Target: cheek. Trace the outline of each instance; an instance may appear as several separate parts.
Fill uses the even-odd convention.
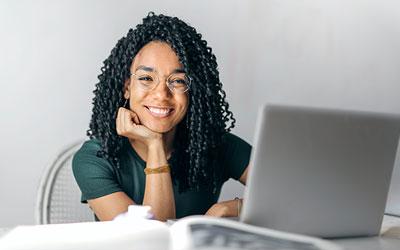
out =
[[[177,104],[178,102],[181,107],[183,112],[184,111],[186,112],[188,108],[189,104],[189,96],[184,96],[178,99],[177,100]]]
[[[179,111],[178,111],[179,113],[177,118],[180,120],[184,119],[183,118],[186,114],[188,110],[189,105],[188,101],[184,101],[186,102],[180,102],[179,105]]]
[[[133,110],[139,106],[141,102],[145,97],[145,95],[140,93],[141,92],[135,91],[131,91],[130,96],[130,101],[129,99],[131,110]]]

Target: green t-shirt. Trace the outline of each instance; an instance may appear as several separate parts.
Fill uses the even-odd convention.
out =
[[[74,175],[82,193],[81,202],[85,203],[89,200],[110,194],[115,192],[122,191],[128,195],[136,204],[142,204],[144,195],[146,177],[145,179],[144,169],[146,164],[129,144],[123,149],[127,152],[123,154],[120,160],[121,167],[117,169],[105,159],[97,157],[97,153],[100,149],[100,141],[93,139],[85,142],[74,156],[72,164]],[[213,193],[211,189],[203,189],[199,191],[189,190],[185,192],[179,193],[177,184],[173,185],[176,210],[176,217],[181,218],[189,215],[204,214],[213,204],[217,202],[223,183],[230,178],[239,179],[249,163],[251,148],[249,144],[240,138],[230,133],[228,133],[223,136],[218,162],[223,165],[223,180],[218,187],[217,192]]]

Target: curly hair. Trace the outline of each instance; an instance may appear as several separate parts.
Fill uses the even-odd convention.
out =
[[[199,190],[200,187],[209,186],[215,193],[221,174],[221,170],[217,161],[218,147],[221,143],[223,134],[230,131],[234,126],[235,120],[226,100],[226,96],[219,78],[219,73],[215,56],[207,43],[195,29],[176,17],[172,17],[160,14],[156,15],[151,11],[143,20],[143,24],[138,24],[135,29],[130,29],[125,37],[121,38],[112,50],[110,55],[104,62],[94,92],[92,115],[87,135],[92,139],[97,138],[102,145],[97,155],[108,160],[115,168],[120,168],[120,156],[127,139],[117,134],[115,121],[118,109],[124,104],[123,91],[124,83],[129,77],[131,64],[135,56],[142,47],[152,41],[160,41],[169,44],[176,54],[185,71],[192,80],[191,87],[189,91],[189,105],[185,117],[178,125],[173,145],[174,149],[171,158],[171,175],[174,183],[179,182],[179,192],[191,189]]]

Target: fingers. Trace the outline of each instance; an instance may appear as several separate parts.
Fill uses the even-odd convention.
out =
[[[126,136],[128,131],[129,131],[135,126],[140,124],[140,122],[139,118],[136,113],[132,111],[122,107],[118,108],[118,112],[116,120],[116,126],[117,134],[124,136]]]
[[[127,134],[126,128],[124,120],[124,117],[126,112],[125,108],[121,107],[118,110],[118,112],[116,120],[116,130],[118,135],[122,136],[126,136]]]
[[[132,126],[139,125],[141,124],[138,116],[136,113],[130,110],[124,108],[120,108],[121,114],[120,119],[120,123],[121,127],[124,131],[129,130]]]
[[[121,135],[122,131],[122,125],[121,123],[122,111],[123,113],[122,109],[124,108],[119,108],[117,113],[116,124],[116,130],[118,135]]]
[[[133,117],[133,122],[138,125],[139,125],[141,124],[138,116],[136,113],[130,110],[127,111],[131,114],[132,119]]]
[[[123,131],[123,135],[125,135],[127,131],[127,127],[128,127],[126,123],[125,122],[125,118],[126,110],[125,108],[121,108],[121,120],[120,118],[122,133]]]

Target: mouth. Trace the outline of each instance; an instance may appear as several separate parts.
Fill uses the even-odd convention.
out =
[[[174,109],[169,107],[162,107],[148,106],[144,106],[149,112],[152,116],[159,118],[164,118],[169,116],[173,113]]]

